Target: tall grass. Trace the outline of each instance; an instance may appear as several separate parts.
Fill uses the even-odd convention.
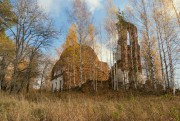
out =
[[[89,94],[77,92],[64,92],[60,94],[41,93],[36,93],[29,95],[21,96],[23,95],[16,95],[11,96],[4,94],[0,93],[0,121],[115,121],[113,120],[122,121],[139,121],[156,120],[154,121],[160,120],[164,121],[173,120],[180,120],[180,97],[174,97],[169,95],[157,96],[150,95],[148,96],[142,96],[138,95],[134,96],[134,94],[130,93],[122,95],[120,92],[109,93],[102,95],[103,94],[89,93]]]

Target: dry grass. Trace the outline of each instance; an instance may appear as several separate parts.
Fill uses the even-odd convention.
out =
[[[35,93],[31,95],[25,96],[17,95],[19,96],[8,96],[0,93],[0,120],[3,121],[40,121],[38,120],[45,121],[104,121],[112,121],[116,120],[121,121],[141,121],[156,120],[154,121],[160,120],[164,121],[171,120],[180,120],[180,97],[174,97],[169,95],[157,96],[132,96],[135,94],[130,93],[122,95],[120,92],[114,92],[112,95],[112,92],[103,95],[91,93],[87,94],[78,92],[65,92],[59,95],[47,93],[39,94],[40,93]]]

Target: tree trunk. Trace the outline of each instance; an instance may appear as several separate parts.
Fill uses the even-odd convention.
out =
[[[156,23],[156,29],[157,33],[156,31],[157,35],[158,44],[159,52],[160,59],[161,67],[161,77],[164,82],[164,86],[163,87],[165,91],[166,89],[166,83],[164,75],[164,69],[162,57],[162,50],[160,45],[163,43],[160,44],[160,40],[158,32],[158,31],[157,27],[158,28]]]
[[[14,90],[16,85],[16,84],[18,76],[18,72],[17,67],[18,69],[18,63],[16,58],[15,60],[14,67],[14,71],[12,80],[10,86],[10,93],[11,95]]]
[[[146,39],[148,40],[146,40],[148,44],[148,56],[150,63],[150,68],[151,76],[150,76],[153,83],[153,85],[156,92],[157,88],[157,81],[155,76],[155,72],[154,57],[153,57],[151,52],[152,50],[152,43],[150,39],[150,35],[149,24],[147,12],[144,0],[140,1],[142,2],[143,8],[143,12],[142,12],[144,15],[143,20],[144,18],[145,33],[147,38]]]
[[[30,84],[29,80],[28,80],[26,88],[26,92],[29,93],[29,90]]]
[[[82,40],[80,38],[80,83],[79,87],[83,86],[82,85]],[[81,36],[80,35],[80,37],[81,37]]]
[[[5,58],[3,55],[2,62],[0,64],[0,70],[1,68],[0,73],[0,90],[6,91],[6,87],[7,87],[5,79],[6,67]]]
[[[175,7],[173,0],[171,0],[172,5],[176,15],[178,22],[180,28],[180,14],[178,14],[178,12],[176,8]]]

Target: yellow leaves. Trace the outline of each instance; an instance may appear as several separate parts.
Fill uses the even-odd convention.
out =
[[[14,17],[14,15],[12,11],[11,10],[11,6],[9,2],[9,0],[2,0],[4,1],[1,0],[0,5],[0,15],[2,19],[0,19],[0,30],[1,32],[5,30],[6,26],[4,26],[4,24],[1,23],[6,23],[8,26],[12,24]]]
[[[9,41],[9,37],[8,39],[5,34],[0,33],[0,54],[5,55],[3,54],[8,54],[13,55],[15,50],[15,46],[13,42],[10,40]]]
[[[161,65],[158,51],[156,47],[157,45],[156,41],[157,41],[155,37],[152,37],[151,40],[151,47],[152,45],[151,49],[151,53],[154,58],[154,64],[156,71],[155,69],[156,77],[159,81],[161,77]],[[144,37],[144,38],[141,42],[141,48],[142,46],[141,51],[141,55],[144,60],[145,60],[146,64],[150,65],[150,60],[148,50],[149,52],[148,48],[149,50],[148,45],[149,44],[146,40],[146,37]]]
[[[88,29],[90,37],[93,38],[95,35],[95,29],[93,25],[92,24],[88,26]]]
[[[175,7],[173,3],[173,0],[158,0],[158,1],[154,3],[156,3],[156,7],[154,12],[156,13],[160,13],[158,15],[162,17],[170,20],[175,18],[176,19],[177,18],[176,13],[177,12]]]
[[[76,85],[79,84],[80,84],[80,45],[78,44],[73,45],[75,46],[71,46],[65,49],[62,53],[59,60],[56,64],[54,70],[62,69],[62,67],[65,71],[64,78],[64,86],[65,88],[69,87],[67,85],[73,86],[72,85],[72,81],[71,83],[72,79]],[[89,80],[93,78],[95,79],[95,73],[98,77],[97,78],[100,79],[99,77],[100,75],[102,75],[100,71],[99,72],[100,68],[101,65],[98,58],[96,54],[92,48],[88,46],[83,44],[82,47],[82,51],[81,55],[82,61],[82,76],[85,81]],[[98,75],[99,73],[99,76]]]
[[[27,61],[22,61],[22,62],[18,64],[18,68],[20,71],[25,69],[27,67],[28,63]]]
[[[115,36],[116,32],[115,29],[116,31],[116,23],[118,10],[117,9],[113,2],[113,0],[107,0],[106,5],[107,3],[106,7],[106,10],[107,16],[105,20],[105,29],[110,37],[113,36]]]
[[[67,36],[66,39],[65,43],[63,44],[63,48],[64,50],[61,55],[61,58],[68,57],[72,57],[74,58],[69,58],[68,61],[74,61],[77,57],[78,59],[80,58],[75,56],[77,56],[77,50],[79,50],[79,46],[77,42],[76,27],[76,26],[74,23],[70,28]],[[71,56],[72,55],[74,56]]]
[[[94,24],[89,24],[88,27],[88,35],[87,39],[84,44],[85,44],[91,47],[94,46],[95,33],[95,29],[93,25]]]
[[[75,44],[76,42],[77,44],[77,38],[76,31],[76,27],[74,23],[70,28],[68,34],[66,38],[65,44],[63,46],[64,49]]]
[[[116,15],[118,11],[113,1],[114,0],[107,0],[106,6],[107,10],[107,14],[110,16]]]

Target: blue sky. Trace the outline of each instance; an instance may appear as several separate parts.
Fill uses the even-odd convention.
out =
[[[62,28],[63,32],[61,36],[54,42],[53,47],[56,48],[60,47],[62,43],[64,43],[68,29],[69,29],[69,24],[67,16],[67,12],[66,11],[69,7],[72,1],[73,0],[65,0],[67,1],[61,0],[38,0],[39,5],[48,13],[49,13],[52,18],[54,19],[56,28],[59,30]],[[106,15],[105,4],[106,4],[106,0],[84,0],[87,4],[88,9],[91,13],[93,17],[93,22],[97,28],[101,26],[102,30],[103,29],[104,19]],[[127,0],[114,0],[114,3],[118,9],[123,10],[128,4]],[[56,56],[57,56],[53,48],[52,47],[51,55]],[[104,60],[105,62],[105,59]]]

